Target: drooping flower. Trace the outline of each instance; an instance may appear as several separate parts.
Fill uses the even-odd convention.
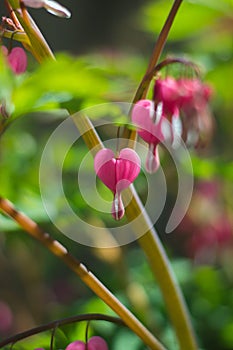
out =
[[[177,103],[179,98],[179,86],[178,81],[171,77],[168,77],[164,79],[157,79],[155,83],[154,88],[153,98],[155,105],[156,106],[161,103],[162,103],[163,114],[171,121],[171,118],[175,115],[179,114],[178,107]]]
[[[204,84],[198,79],[179,79],[178,82],[179,86],[180,94],[178,101],[180,112],[180,116],[182,120],[182,126],[183,128],[182,137],[188,145],[193,145],[197,147],[203,146],[209,140],[212,135],[213,129],[213,119],[209,107],[209,102],[212,95],[212,89],[208,85]]]
[[[149,147],[146,162],[146,168],[149,173],[155,172],[158,168],[160,164],[159,156],[158,151],[158,147],[157,147],[160,142],[164,140],[164,136],[162,131],[162,127],[163,117],[160,109],[158,108],[156,114],[154,107],[154,103],[149,100],[140,100],[134,107],[132,111],[132,120],[134,124],[138,126],[138,135],[145,141],[149,144]]]
[[[4,55],[7,57],[7,61],[9,65],[13,72],[17,75],[21,74],[25,72],[27,67],[27,56],[23,48],[19,47],[14,47],[12,50],[8,51],[8,49],[4,46],[1,47],[2,51],[3,55]]]
[[[128,187],[135,180],[138,175],[140,171],[140,159],[136,152],[129,148],[122,149],[117,157],[115,157],[114,152],[110,149],[103,149],[98,152],[95,157],[94,161],[94,165],[95,171],[97,175],[100,179],[114,194],[114,198],[112,208],[112,214],[115,220],[119,220],[123,217],[124,213],[124,208],[121,197],[121,192]]]
[[[70,11],[55,1],[51,0],[23,0],[24,5],[33,8],[44,8],[50,13],[59,17],[68,18],[72,17]]]
[[[138,101],[132,109],[132,121],[138,128],[138,133],[141,138],[149,144],[149,150],[146,163],[146,168],[148,172],[153,173],[158,169],[159,165],[158,144],[164,141],[170,142],[171,146],[176,146],[180,141],[181,136],[188,145],[199,146],[208,138],[212,131],[212,117],[209,111],[208,104],[211,94],[211,89],[206,85],[197,79],[175,79],[171,77],[157,79],[154,86],[153,97],[153,101],[147,100]]]

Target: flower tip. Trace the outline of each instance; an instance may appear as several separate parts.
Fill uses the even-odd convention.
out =
[[[67,18],[67,19],[71,17],[71,12],[69,10],[62,6],[58,3],[52,0],[46,0],[44,6],[45,9],[50,13],[56,16],[63,18]]]
[[[108,346],[106,342],[102,337],[98,336],[94,336],[90,338],[88,342],[88,350],[108,350]]]
[[[85,350],[86,348],[85,343],[82,341],[76,340],[78,341],[75,341],[71,343],[67,346],[65,350]]]
[[[63,6],[53,0],[23,0],[23,1],[26,7],[27,6],[33,8],[45,8],[47,11],[48,12],[56,16],[64,18],[70,18],[71,16],[71,12]]]
[[[114,197],[113,203],[112,205],[112,209],[111,211],[113,218],[117,221],[121,220],[123,218],[125,211],[124,206],[121,197],[122,196],[118,193],[116,193]]]
[[[158,147],[152,147],[155,145],[150,145],[147,156],[146,161],[145,167],[147,172],[150,174],[151,174],[155,173],[158,169],[160,165],[160,160],[159,156]]]

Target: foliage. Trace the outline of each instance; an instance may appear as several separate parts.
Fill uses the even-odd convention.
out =
[[[51,223],[41,202],[38,175],[39,164],[45,143],[57,125],[67,117],[67,110],[71,113],[93,105],[113,101],[130,102],[147,63],[139,51],[133,55],[121,52],[113,58],[103,54],[75,57],[70,54],[58,53],[56,63],[48,61],[39,66],[33,61],[29,67],[29,72],[17,77],[0,61],[0,98],[5,100],[14,120],[0,140],[0,173],[1,195],[11,199],[19,208],[54,234],[88,265],[94,267],[99,276],[125,304],[157,334],[168,348],[174,350],[178,348],[160,293],[159,288],[155,288],[151,273],[142,254],[134,244],[123,248],[125,258],[113,258],[120,253],[116,249],[110,254],[79,246],[58,233]],[[232,170],[232,146],[233,130],[230,126],[233,112],[231,84],[233,79],[232,22],[232,0],[212,0],[184,1],[175,22],[165,51],[185,55],[204,66],[206,80],[213,86],[214,94],[212,105],[215,117],[215,133],[212,143],[207,149],[199,152],[191,151],[196,186],[194,196],[198,193],[198,184],[217,182],[220,189],[212,212],[211,197],[207,208],[215,217],[208,216],[209,222],[203,227],[216,227],[216,217],[221,215],[231,225],[231,237],[224,246],[218,245],[210,259],[205,249],[205,260],[197,252],[194,257],[187,248],[189,236],[178,247],[179,237],[187,231],[181,226],[169,238],[161,234],[191,312],[201,348],[205,350],[229,350],[233,348],[233,327],[232,220],[233,215]],[[112,311],[94,296],[65,268],[40,247],[35,246],[11,220],[0,214],[0,274],[1,282],[0,299],[9,306],[15,316],[8,330],[3,333],[0,320],[0,338],[49,320],[91,311],[113,315]],[[80,193],[76,190],[75,179],[77,166],[87,152],[84,144],[80,141],[70,149],[65,160],[64,188],[72,207],[90,222],[98,219],[101,224],[113,220],[105,215],[98,216],[89,212]],[[90,329],[91,334],[97,331],[111,344],[111,350],[119,350],[125,347],[136,350],[145,349],[138,338],[126,329],[102,322],[92,322]],[[147,32],[149,37],[159,32],[170,7],[171,1],[156,1],[145,5],[138,14],[142,30]],[[64,349],[70,341],[78,339],[84,340],[86,324],[78,323],[55,331],[56,349]],[[40,347],[49,348],[51,332],[44,333],[13,345],[14,350],[24,350]],[[193,200],[186,217],[197,236],[201,230],[203,222],[197,207]],[[169,178],[169,200],[157,225],[162,233],[164,228],[164,220],[173,201],[172,188],[176,185],[174,180]],[[137,183],[141,197],[146,196],[142,174]],[[162,161],[166,174],[171,168],[164,153]],[[110,193],[98,184],[102,196],[110,200]],[[85,170],[89,175],[93,170],[91,161]],[[198,197],[200,207],[204,201],[203,197]],[[127,291],[126,297],[122,291],[125,287]],[[117,112],[113,120],[117,121]],[[57,213],[55,204],[53,209]]]

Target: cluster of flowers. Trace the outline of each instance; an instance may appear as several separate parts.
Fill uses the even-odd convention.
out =
[[[108,350],[108,346],[106,342],[102,337],[98,336],[94,336],[90,338],[87,343],[82,342],[84,341],[80,341],[78,340],[73,342],[68,345],[65,350]],[[34,350],[44,350],[44,348],[38,348]]]
[[[140,100],[134,105],[131,116],[133,124],[136,126],[138,135],[148,144],[148,153],[145,168],[150,173],[154,173],[158,168],[160,164],[158,149],[158,144],[168,141],[171,146],[176,147],[181,141],[181,137],[187,144],[196,146],[202,143],[204,139],[212,131],[212,120],[208,108],[208,104],[211,94],[210,88],[198,79],[175,79],[171,76],[164,79],[157,79],[154,86],[153,100]],[[94,166],[96,174],[100,179],[113,193],[114,197],[112,209],[112,215],[117,220],[121,219],[124,214],[124,209],[121,198],[121,192],[131,184],[137,177],[140,171],[141,165],[140,158],[134,150],[125,147],[115,158],[113,151],[109,149],[100,150],[95,157]]]

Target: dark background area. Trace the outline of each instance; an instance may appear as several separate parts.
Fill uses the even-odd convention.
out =
[[[98,2],[94,0],[68,0],[59,2],[72,12],[72,17],[67,20],[53,16],[42,9],[29,9],[29,11],[42,31],[45,35],[48,42],[55,51],[70,51],[77,54],[104,49],[112,49],[121,48],[131,51],[140,48],[142,51],[148,49],[149,39],[147,35],[143,33],[139,23],[141,19],[137,18],[138,10],[141,6],[147,4],[144,0],[127,1],[123,0],[115,1],[102,0]],[[1,7],[0,15],[6,15]]]

